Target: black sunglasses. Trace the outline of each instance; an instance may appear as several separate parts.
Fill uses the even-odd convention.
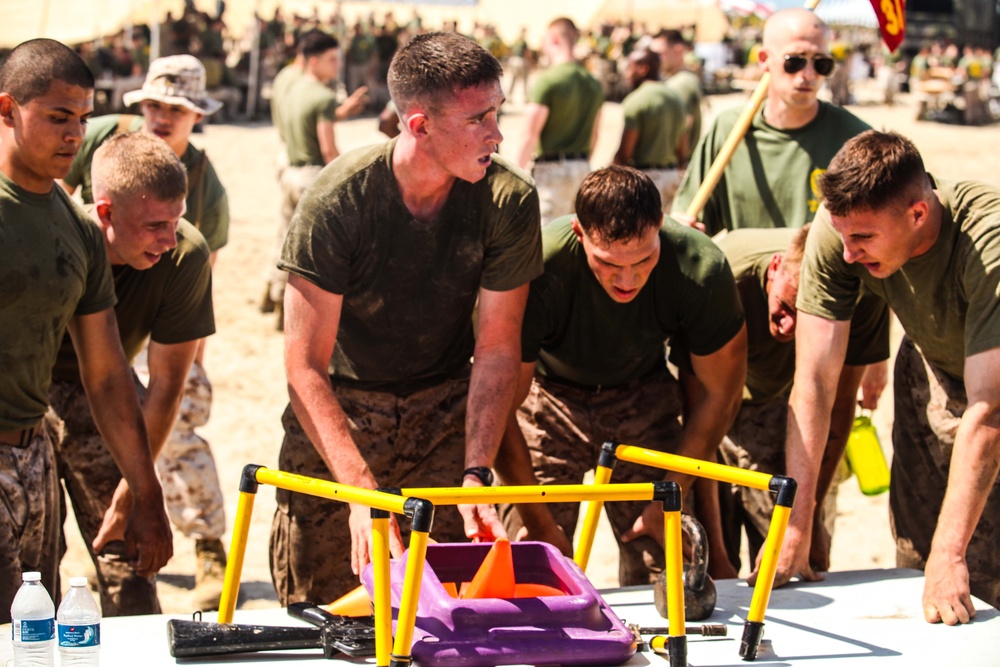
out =
[[[816,55],[811,57],[814,69],[817,74],[824,77],[828,76],[832,73],[835,64],[832,57],[824,55]],[[806,67],[807,61],[811,58],[801,55],[785,55],[783,65],[785,73],[794,74],[800,72]]]

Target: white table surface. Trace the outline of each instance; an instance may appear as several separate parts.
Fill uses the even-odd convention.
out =
[[[923,584],[922,572],[896,569],[829,573],[825,582],[789,585],[773,591],[765,620],[764,640],[755,664],[827,667],[906,665],[910,667],[1000,666],[1000,611],[977,599],[974,623],[953,627],[924,622],[919,601]],[[187,664],[322,664],[326,665],[375,664],[374,659],[324,661],[319,650],[276,652],[178,660],[170,657],[166,637],[166,619],[187,617],[174,615],[103,619],[101,662],[103,667],[163,667]],[[727,638],[688,637],[689,664],[693,667],[748,665],[738,655],[742,628],[753,591],[740,581],[729,580],[717,583],[719,595],[715,614],[705,622],[726,623],[730,632]],[[649,586],[601,591],[604,597],[624,621],[649,626],[667,625],[654,609]],[[234,622],[263,625],[301,625],[283,609],[237,610]],[[5,665],[12,654],[10,626],[0,631],[0,665]],[[637,653],[626,665],[668,665],[665,659],[652,653]],[[209,613],[203,620],[215,620]]]

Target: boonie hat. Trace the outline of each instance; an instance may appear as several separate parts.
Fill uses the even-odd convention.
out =
[[[128,105],[147,100],[152,100],[166,104],[182,106],[204,115],[210,115],[219,110],[224,104],[206,95],[206,78],[204,66],[196,57],[189,55],[175,55],[156,59],[151,63],[143,85],[141,89],[128,92],[123,95],[123,102]]]

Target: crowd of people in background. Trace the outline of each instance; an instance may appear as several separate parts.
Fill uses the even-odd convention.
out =
[[[838,66],[827,84],[830,101],[839,106],[857,103],[856,89],[874,78],[883,104],[893,105],[900,90],[916,94],[918,118],[978,125],[994,119],[989,102],[1000,94],[1000,69],[994,66],[1000,55],[980,45],[959,45],[943,37],[916,52],[889,52],[872,29],[846,28],[831,34],[831,52]],[[281,68],[294,60],[300,37],[311,29],[321,29],[337,39],[342,48],[337,83],[348,96],[364,85],[368,90],[365,112],[379,113],[389,101],[386,77],[392,56],[415,35],[430,31],[461,32],[457,19],[435,26],[427,25],[415,8],[407,19],[389,12],[349,22],[337,12],[324,19],[318,13],[285,15],[279,7],[270,18],[257,17],[260,75],[255,113],[266,114],[271,92],[270,83]],[[188,4],[178,17],[168,12],[159,29],[159,56],[192,54],[205,65],[208,94],[224,103],[223,112],[213,120],[233,120],[247,111],[253,37],[250,32],[235,38],[222,14],[213,16]],[[629,21],[603,21],[591,29],[582,28],[572,55],[601,83],[605,101],[621,101],[631,90],[626,71],[631,53],[648,48],[661,27]],[[693,49],[697,26],[682,26],[678,31],[691,46],[685,53],[685,69],[698,74],[703,93],[723,92],[752,87],[762,74],[757,61],[761,28],[761,20],[738,21],[708,62]],[[111,35],[74,46],[99,81],[143,77],[149,68],[152,39],[150,25],[140,24]],[[528,78],[544,61],[540,43],[528,43],[527,28],[505,39],[492,24],[475,22],[466,34],[504,64],[506,93],[512,101],[528,99]],[[121,111],[112,99],[101,99],[100,88],[96,104],[99,111]]]

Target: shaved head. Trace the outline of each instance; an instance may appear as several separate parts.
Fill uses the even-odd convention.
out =
[[[763,48],[773,51],[779,50],[790,41],[803,40],[819,43],[827,40],[827,25],[811,11],[803,8],[788,8],[775,13],[765,21],[762,42]]]

